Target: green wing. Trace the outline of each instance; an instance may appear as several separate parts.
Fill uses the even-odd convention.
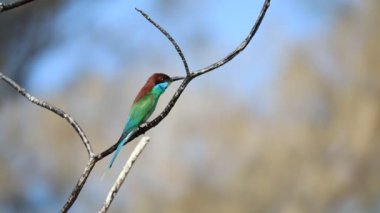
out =
[[[156,106],[157,102],[154,97],[153,95],[148,94],[144,96],[141,99],[133,105],[129,114],[128,121],[125,130],[129,130],[135,127],[136,127],[144,122],[150,117],[154,110]]]

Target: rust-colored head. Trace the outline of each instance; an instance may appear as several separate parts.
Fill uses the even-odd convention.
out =
[[[148,82],[146,83],[151,82],[155,85],[163,82],[171,82],[171,78],[167,75],[163,73],[153,73],[155,74],[151,75],[147,81]]]
[[[135,99],[133,103],[133,104],[137,102],[140,98],[144,96],[151,91],[154,86],[161,83],[166,82],[170,83],[171,82],[177,80],[184,79],[180,77],[178,77],[172,78],[167,75],[163,73],[154,73],[154,74],[150,76],[145,84],[141,89]]]

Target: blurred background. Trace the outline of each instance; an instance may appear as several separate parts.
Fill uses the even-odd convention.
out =
[[[193,81],[185,91],[169,115],[158,126],[147,133],[152,141],[141,155],[111,207],[110,212],[348,212],[380,212],[380,66],[380,1],[374,0],[361,1],[357,0],[315,1],[288,0],[272,2],[260,29],[246,50],[225,66]],[[153,72],[164,72],[170,75],[184,75],[182,64],[174,49],[164,36],[135,11],[135,7],[142,9],[171,33],[183,49],[192,70],[200,69],[220,59],[237,46],[248,33],[261,8],[263,1],[229,1],[225,0],[193,1],[156,0],[134,1],[121,0],[109,1],[57,0],[53,1],[40,0],[0,15],[0,70],[26,88],[30,93],[63,109],[74,117],[85,131],[97,154],[113,144],[119,137],[130,106],[139,89]],[[4,83],[0,81],[0,212],[57,212],[63,205],[87,162],[87,154],[79,138],[68,123],[50,112],[33,105]],[[71,212],[94,212],[99,209],[117,175],[136,142],[125,147],[105,181],[100,178],[110,159],[106,158],[97,164]],[[180,83],[176,83],[161,97],[155,116],[161,111]]]

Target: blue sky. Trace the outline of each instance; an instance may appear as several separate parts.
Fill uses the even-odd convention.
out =
[[[49,93],[61,90],[77,77],[80,72],[94,72],[101,75],[107,79],[115,79],[123,73],[142,68],[155,66],[172,67],[175,74],[183,72],[182,65],[171,44],[151,25],[146,21],[133,9],[137,7],[142,9],[163,26],[172,34],[183,49],[189,62],[191,69],[199,69],[221,58],[239,44],[249,31],[261,8],[262,1],[243,1],[238,3],[231,1],[224,0],[180,2],[167,1],[172,3],[171,7],[165,8],[155,1],[127,1],[117,0],[110,3],[106,1],[95,1],[90,4],[85,1],[71,1],[64,8],[57,17],[51,18],[54,25],[54,32],[57,42],[49,48],[38,54],[35,61],[31,66],[32,75],[28,86],[35,92]],[[336,9],[344,4],[351,4],[356,1],[310,1],[290,0],[288,1],[273,1],[261,28],[247,49],[237,59],[221,69],[223,74],[213,75],[212,79],[215,84],[222,86],[232,79],[240,83],[233,86],[238,94],[247,89],[256,91],[279,71],[283,57],[287,55],[287,49],[290,44],[296,44],[302,41],[310,41],[327,32]]]

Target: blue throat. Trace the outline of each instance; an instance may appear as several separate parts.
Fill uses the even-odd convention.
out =
[[[170,84],[171,83],[165,82],[161,83],[160,83],[154,86],[152,90],[153,93],[157,93],[161,94],[167,89]]]

